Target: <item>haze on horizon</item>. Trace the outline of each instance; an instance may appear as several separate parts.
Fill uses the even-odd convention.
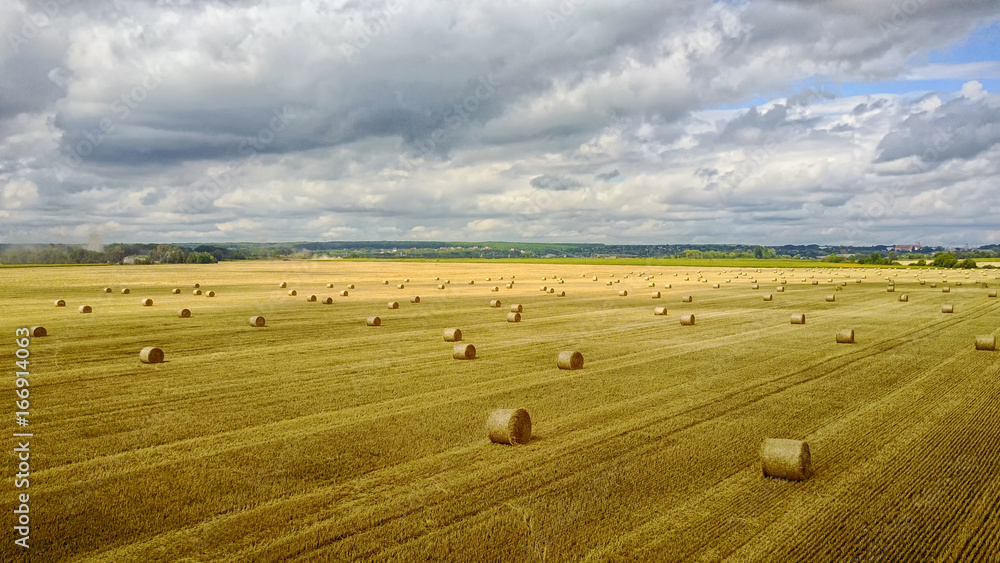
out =
[[[818,1],[508,1],[480,3],[391,0],[383,2],[242,0],[190,2],[104,0],[96,2],[12,0],[0,15],[0,243],[186,242],[356,240],[484,240],[640,244],[677,243],[982,245],[1000,242],[1000,3],[990,0]]]

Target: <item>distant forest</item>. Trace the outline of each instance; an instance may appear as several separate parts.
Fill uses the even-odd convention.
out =
[[[357,259],[445,259],[456,258],[479,259],[518,258],[584,258],[787,259],[802,259],[871,264],[890,264],[900,260],[924,260],[924,264],[951,267],[975,267],[974,259],[995,258],[1000,254],[1000,245],[961,249],[925,246],[914,252],[896,253],[892,245],[876,246],[790,245],[770,246],[731,244],[608,245],[588,243],[462,242],[419,241],[346,241],[332,242],[176,244],[135,244],[117,243],[105,245],[100,251],[78,245],[51,244],[45,245],[0,245],[0,264],[96,264],[211,263],[236,260],[350,258]]]

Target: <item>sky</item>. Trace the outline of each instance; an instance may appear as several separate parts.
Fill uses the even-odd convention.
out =
[[[1000,8],[998,0],[807,0],[711,1],[621,0],[367,1],[5,0],[0,16],[0,243],[52,243],[391,240],[596,242],[614,244],[686,243],[979,245],[1000,243]]]

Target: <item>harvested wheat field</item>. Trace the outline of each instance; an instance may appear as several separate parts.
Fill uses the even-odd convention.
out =
[[[30,426],[30,492],[31,556],[37,561],[870,561],[991,560],[1000,548],[1000,353],[974,347],[976,340],[1000,333],[1000,302],[977,282],[999,283],[991,271],[973,270],[965,284],[942,294],[943,271],[846,268],[765,268],[425,262],[247,262],[217,264],[0,269],[5,295],[0,310],[8,366],[16,327],[45,326],[49,336],[30,341]],[[798,481],[764,476],[760,449],[768,438],[808,442],[810,472]],[[530,412],[530,440],[494,443],[489,422],[496,411],[515,409]],[[454,361],[441,334],[456,326],[480,352],[473,361]],[[307,295],[323,294],[327,284],[356,287],[324,307],[287,296],[289,286]],[[650,314],[650,300],[618,296],[647,290],[651,281],[661,288],[672,321]],[[532,283],[494,286],[487,279],[536,279],[565,280],[566,298],[540,291]],[[196,280],[218,292],[214,300],[170,291]],[[567,349],[586,357],[585,369],[560,369],[555,359]],[[522,322],[508,323],[506,308],[484,306],[492,299],[524,305]],[[167,352],[165,362],[143,364],[136,352],[152,344]],[[157,304],[138,308],[133,296],[98,289],[127,287]],[[14,531],[7,523],[0,560],[12,560]],[[751,280],[785,289],[765,302]],[[854,345],[838,345],[833,335],[848,327],[857,333]],[[893,274],[908,303],[886,291],[884,278]],[[404,280],[420,304],[401,298],[392,280]],[[4,452],[9,483],[17,462],[12,445]],[[6,377],[0,390],[13,404],[15,378]],[[2,505],[9,517],[17,506],[10,487]],[[360,321],[377,311],[383,321],[377,330]],[[435,291],[440,279],[475,280]],[[683,327],[673,318],[696,315],[698,324]],[[850,280],[834,301],[824,301],[834,287]],[[808,324],[790,324],[793,313],[808,316]],[[267,317],[266,326],[250,326],[252,316]],[[83,303],[94,305],[91,315],[76,312]]]

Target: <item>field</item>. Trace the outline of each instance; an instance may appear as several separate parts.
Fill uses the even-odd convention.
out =
[[[30,433],[30,488],[14,489],[16,441],[7,438],[1,504],[6,513],[0,561],[986,561],[1000,553],[1000,353],[974,350],[976,335],[998,334],[1000,299],[987,297],[1000,284],[994,271],[814,268],[767,269],[672,266],[338,261],[334,262],[253,262],[190,266],[23,268],[2,269],[2,354],[10,369],[0,384],[8,430]],[[766,437],[808,440],[815,474],[804,482],[763,477],[758,449]],[[30,426],[15,427],[15,328],[43,324],[50,335],[30,340]],[[526,408],[534,423],[531,443],[517,446],[490,443],[485,420],[497,408]],[[15,546],[12,513],[22,492],[30,492],[31,550]],[[458,326],[478,351],[474,361],[454,360],[441,331]],[[564,349],[583,353],[583,370],[559,370],[555,358]],[[164,349],[165,363],[142,364],[138,352],[147,345]],[[524,305],[521,323],[505,322],[509,303]],[[840,329],[855,329],[855,344],[837,344],[834,335]],[[250,315],[264,315],[266,327],[251,327]],[[330,305],[305,300],[310,294],[334,299]],[[680,326],[685,312],[696,315],[694,326]],[[790,324],[792,313],[805,313],[806,324]],[[365,326],[369,315],[380,315],[381,327]],[[217,296],[192,295],[194,283]]]

